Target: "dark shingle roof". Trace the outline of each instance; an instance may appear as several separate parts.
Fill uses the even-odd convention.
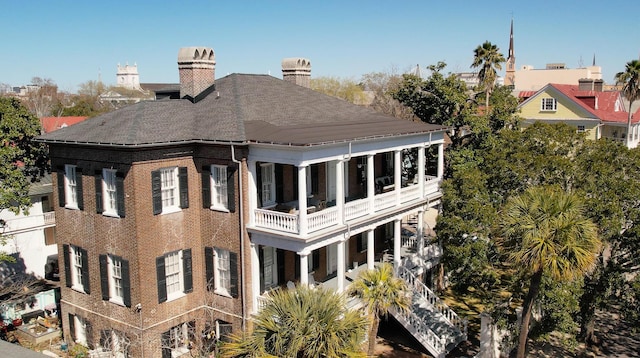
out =
[[[253,142],[305,145],[413,133],[423,133],[442,130],[446,127],[397,119],[351,103],[266,75],[233,74],[216,80],[215,90],[198,102],[193,103],[186,99],[140,102],[45,135],[39,138],[47,142],[80,143],[123,146],[157,145],[171,143],[196,141],[248,143]]]

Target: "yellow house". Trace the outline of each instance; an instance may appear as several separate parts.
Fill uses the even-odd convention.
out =
[[[579,85],[549,84],[537,91],[523,91],[518,94],[522,102],[518,106],[525,127],[537,121],[542,121],[548,123],[565,123],[576,128],[576,132],[585,132],[588,139],[596,139],[605,138],[624,142],[627,130],[627,122],[628,114],[620,93],[616,91],[603,91],[599,88],[592,85],[593,82],[581,80]],[[628,147],[633,148],[638,145],[640,132],[640,116],[637,112],[633,115]]]

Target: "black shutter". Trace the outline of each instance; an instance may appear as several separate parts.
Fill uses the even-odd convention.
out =
[[[102,187],[102,172],[100,171],[96,171],[95,174],[95,187],[96,209],[96,213],[98,214],[102,214],[104,210],[103,208]]]
[[[318,249],[312,251],[312,261],[313,259],[312,268],[313,270],[317,270],[319,268],[320,260],[320,250]]]
[[[285,259],[284,250],[280,249],[276,249],[277,262],[278,284],[280,285],[285,283]]]
[[[214,261],[213,251],[213,247],[205,247],[205,264],[206,282],[206,286],[208,291],[212,291],[214,288],[214,266],[213,259]]]
[[[256,175],[257,195],[257,203],[258,207],[262,207],[262,178],[261,176],[262,168],[259,162],[256,162]]]
[[[301,277],[300,272],[300,254],[299,256],[296,252],[295,256],[295,260],[294,264],[295,268],[295,276],[299,281]]]
[[[229,252],[230,276],[230,293],[232,297],[237,298],[239,293],[238,266],[238,257],[237,253],[233,252]]]
[[[227,209],[231,212],[235,212],[236,206],[235,199],[235,184],[234,175],[236,171],[236,168],[230,165],[227,169],[227,196],[228,194],[227,203]]]
[[[208,166],[203,166],[201,175],[202,181],[202,194],[203,208],[209,209],[211,206],[211,175],[210,166],[206,165]]]
[[[58,198],[60,208],[65,206],[65,186],[64,182],[65,172],[64,167],[59,166],[58,168],[57,166],[57,180]]]
[[[130,273],[129,260],[121,260],[121,272],[122,278],[123,298],[123,302],[126,307],[131,307],[131,292]]]
[[[69,326],[69,330],[71,337],[72,342],[75,342],[76,338],[75,323],[75,319],[74,315],[70,314],[68,314]]]
[[[187,249],[182,251],[183,265],[184,289],[184,293],[189,293],[193,291],[193,285],[192,262],[192,256],[191,249]]]
[[[276,189],[276,202],[279,203],[283,202],[284,193],[283,172],[283,165],[281,164],[276,163],[274,166],[274,177]]]
[[[100,274],[101,284],[102,300],[109,300],[110,296],[109,289],[109,279],[108,260],[107,255],[101,254],[99,256]]]
[[[82,261],[82,269],[81,267],[82,275],[82,283],[84,290],[85,294],[90,294],[90,285],[89,272],[88,255],[87,250],[80,248],[81,255]]]
[[[70,258],[71,253],[70,252],[70,247],[67,243],[62,245],[63,249],[63,256],[65,275],[66,286],[68,287],[72,287],[71,269],[70,264],[71,259]]]
[[[188,173],[186,167],[179,167],[178,170],[179,187],[180,203],[180,207],[184,209],[189,207],[188,183]]]
[[[171,350],[171,344],[170,331],[167,331],[162,333],[162,344],[161,342],[162,350],[162,358],[172,358]]]
[[[161,174],[159,170],[151,171],[152,185],[152,192],[153,214],[156,215],[162,213],[162,200],[161,187],[162,189],[161,182]]]
[[[260,273],[259,277],[260,281],[260,293],[264,292],[265,288],[264,269],[264,256],[263,247],[259,247],[258,249],[259,255],[259,260],[260,270],[259,268]]]
[[[365,247],[363,247],[363,238],[361,234],[356,237],[357,251],[357,252],[361,252],[364,251]]]
[[[124,174],[120,173],[116,173],[116,196],[117,204],[116,202],[117,208],[118,216],[122,218],[125,217],[125,201],[124,178]]]
[[[93,339],[93,328],[90,322],[85,318],[84,317],[85,331],[87,347],[90,349],[94,349],[95,347]]]
[[[310,173],[311,177],[311,190],[313,194],[318,194],[319,192],[319,175],[318,173],[319,169],[319,165],[314,163],[311,167]]]
[[[166,280],[165,267],[165,260],[164,256],[156,257],[157,286],[158,294],[158,302],[161,303],[167,300]]]
[[[76,183],[77,201],[77,205],[80,210],[84,210],[83,199],[83,194],[82,173],[82,169],[78,167],[76,167]]]

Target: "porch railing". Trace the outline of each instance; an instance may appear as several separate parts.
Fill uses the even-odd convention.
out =
[[[55,225],[55,211],[47,212],[41,214],[37,214],[26,216],[20,216],[9,219],[6,219],[6,223],[3,229],[5,234],[18,234]]]
[[[465,340],[467,335],[467,320],[461,318],[432,291],[411,272],[407,269],[399,266],[398,275],[408,283],[413,289],[421,294],[434,308],[440,314],[450,323],[463,333]]]
[[[299,229],[298,220],[298,215],[263,209],[255,209],[255,222],[256,226],[292,233],[298,233]]]
[[[419,185],[412,185],[407,187],[401,188],[399,200],[395,190],[380,194],[374,196],[372,209],[370,198],[365,198],[351,201],[344,203],[344,218],[348,221],[352,220],[386,210],[423,197]],[[304,234],[300,232],[300,218],[298,213],[287,213],[271,210],[258,208],[254,210],[254,223],[255,227],[268,229],[295,234]],[[331,227],[342,221],[338,216],[338,207],[330,207],[311,213],[307,214],[307,230],[309,233]],[[424,187],[425,195],[439,191],[439,180],[435,177],[428,177]]]

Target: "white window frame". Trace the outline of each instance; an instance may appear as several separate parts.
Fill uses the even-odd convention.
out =
[[[102,187],[103,215],[108,216],[112,216],[119,217],[117,205],[118,205],[117,197],[117,193],[116,176],[117,171],[112,169],[108,169],[104,168],[102,174]]]
[[[189,352],[189,327],[187,323],[184,323],[170,328],[169,333],[170,338],[169,347],[171,351],[172,358],[181,356]]]
[[[169,253],[164,255],[165,267],[165,280],[167,295],[167,302],[184,296],[184,283],[183,260],[183,253],[181,249],[180,251]]]
[[[214,291],[215,293],[231,297],[230,293],[231,285],[230,256],[229,250],[218,248],[214,248]]]
[[[74,330],[75,342],[85,346],[87,346],[86,325],[86,320],[83,318],[76,315],[73,315],[74,323]]]
[[[83,270],[82,261],[83,261],[81,248],[73,245],[69,245],[70,262],[71,268],[70,267],[72,285],[71,288],[81,292],[85,292],[85,290],[82,282],[83,280]]]
[[[551,97],[541,98],[541,103],[540,110],[544,112],[550,112],[557,111],[557,100]]]
[[[276,194],[275,171],[275,167],[274,163],[265,163],[261,165],[260,171],[261,169],[262,201],[262,206],[267,207],[272,206],[276,204]]]
[[[122,271],[122,260],[111,255],[108,255],[108,268],[109,290],[109,301],[116,304],[124,305],[124,293]]]
[[[79,209],[78,204],[76,176],[76,172],[77,168],[75,165],[66,164],[65,167],[64,183],[65,193],[65,208],[74,209]]]
[[[162,209],[162,214],[177,212],[181,210],[180,205],[179,186],[178,167],[173,167],[169,168],[164,168],[160,169]]]
[[[227,167],[222,165],[211,165],[211,209],[215,210],[228,211],[228,198]]]

